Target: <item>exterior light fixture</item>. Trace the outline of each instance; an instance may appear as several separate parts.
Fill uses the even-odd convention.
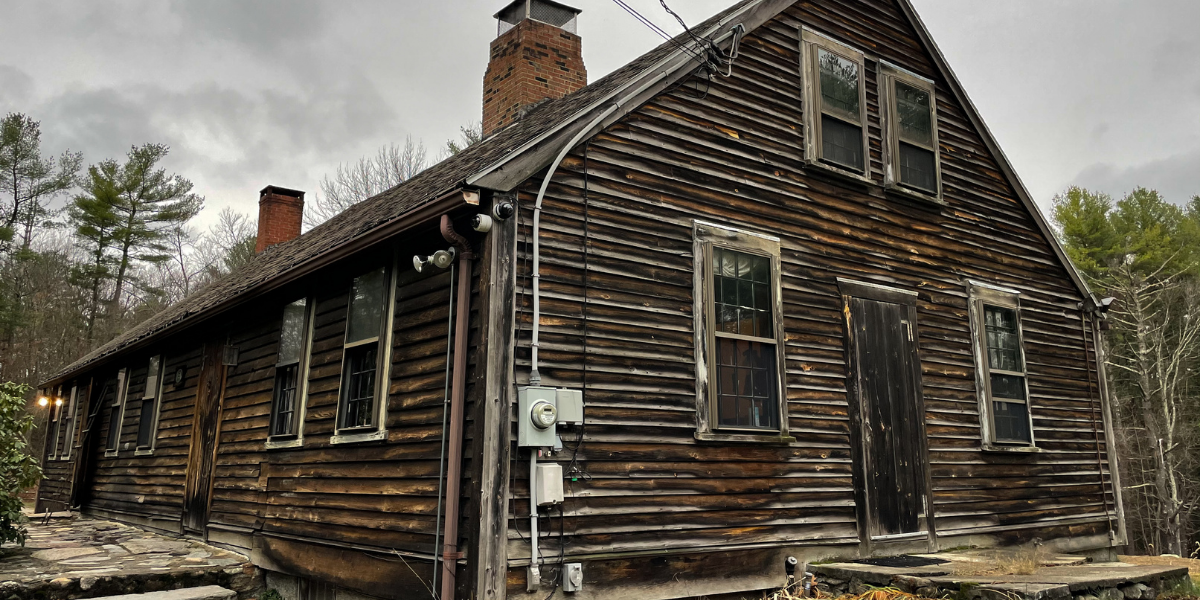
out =
[[[63,402],[61,398],[59,398],[55,400],[55,406],[61,406]]]
[[[43,396],[38,398],[38,405],[41,407],[45,407],[49,405],[49,400],[47,397]]]

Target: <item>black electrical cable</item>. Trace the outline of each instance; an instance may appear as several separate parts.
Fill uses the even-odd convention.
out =
[[[641,23],[645,25],[655,33],[681,50],[685,52],[695,60],[703,64],[709,62],[702,53],[685,45],[673,36],[671,36],[647,18],[636,11],[622,0],[615,0],[613,1],[625,10]]]

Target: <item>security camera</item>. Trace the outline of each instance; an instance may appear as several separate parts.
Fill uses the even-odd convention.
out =
[[[485,214],[477,214],[473,217],[471,225],[473,229],[478,232],[483,233],[489,232],[493,225],[493,221],[491,217]]]
[[[493,205],[493,215],[497,220],[504,221],[512,217],[515,212],[515,207],[510,201],[500,201]]]

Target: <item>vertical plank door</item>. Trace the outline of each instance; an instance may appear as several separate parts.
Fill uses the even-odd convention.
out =
[[[871,539],[922,533],[925,529],[924,488],[925,477],[924,432],[919,385],[919,362],[915,340],[915,310],[909,305],[859,298],[850,298],[850,311],[855,378],[862,431],[860,484],[866,499],[866,530]]]
[[[201,371],[197,391],[185,485],[183,524],[185,531],[205,535],[213,478],[217,435],[219,427],[222,400],[224,392],[226,368],[222,360],[223,343],[211,342],[205,344]]]

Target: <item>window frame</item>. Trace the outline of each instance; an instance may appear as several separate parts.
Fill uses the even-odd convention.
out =
[[[299,356],[295,362],[281,363],[279,359],[282,350],[283,316],[280,322],[280,338],[281,344],[277,349],[277,361],[274,369],[271,408],[268,425],[268,437],[265,443],[266,449],[283,448],[290,448],[302,446],[304,433],[304,422],[306,415],[308,380],[311,358],[316,302],[315,296],[306,296],[288,303],[285,307],[300,301],[305,303],[302,321],[302,336],[300,342]],[[280,367],[296,365],[297,377],[293,413],[293,432],[284,434],[274,434],[273,429],[277,415],[279,386],[278,376]],[[341,401],[339,384],[339,411]]]
[[[833,39],[808,27],[801,27],[801,76],[803,84],[803,103],[804,159],[807,164],[870,183],[871,161],[869,142],[869,127],[866,97],[866,56],[864,52]],[[859,116],[861,129],[863,168],[858,170],[836,163],[823,156],[823,128],[820,123],[821,117],[825,112],[822,107],[819,71],[819,53],[821,49],[857,64],[859,69]]]
[[[337,408],[335,414],[334,431],[330,439],[331,444],[353,443],[387,439],[387,419],[388,393],[390,378],[391,349],[398,271],[397,260],[394,256],[383,265],[385,288],[382,300],[385,304],[382,308],[380,328],[377,336],[346,343],[350,333],[351,300],[355,281],[365,275],[377,270],[378,266],[364,271],[352,279],[347,295],[345,326],[343,337],[343,348],[339,378]],[[347,428],[340,426],[347,403],[346,393],[348,384],[347,367],[349,351],[373,343],[377,345],[373,414],[373,423],[368,426]]]
[[[1021,291],[975,281],[968,281],[969,295],[969,316],[971,324],[977,396],[979,405],[980,425],[983,450],[1008,451],[1038,451],[1032,417],[1032,402],[1029,392],[1029,371],[1025,349],[1020,302]],[[996,436],[993,398],[991,388],[991,373],[1018,376],[1022,378],[1029,436],[1029,442],[1015,440],[998,440]],[[1019,355],[1023,372],[992,369],[987,352],[985,310],[988,306],[1013,310],[1015,314]],[[1003,402],[1022,403],[1015,399],[1002,398]]]
[[[73,447],[73,438],[75,433],[77,417],[78,389],[78,384],[73,384],[71,394],[65,408],[66,429],[64,433],[64,438],[62,442],[62,449],[59,455],[59,460],[69,461],[71,459]],[[90,396],[90,385],[88,392]],[[60,422],[60,429],[62,425]]]
[[[789,433],[786,387],[786,354],[782,304],[782,278],[780,240],[776,237],[697,220],[693,224],[695,353],[696,359],[696,408],[697,422],[695,438],[700,441],[723,442],[789,443],[796,441]],[[717,381],[715,357],[716,350],[714,274],[712,265],[713,249],[718,248],[770,258],[770,283],[775,353],[776,429],[720,427],[717,420],[717,395],[712,387]],[[768,339],[729,334],[721,335],[764,342]]]
[[[109,406],[110,421],[108,434],[109,438],[105,440],[105,458],[118,457],[121,447],[121,438],[123,434],[125,410],[128,388],[130,381],[127,368],[121,368],[117,374],[117,387],[113,402]],[[117,429],[115,447],[110,447],[110,443],[114,422]],[[115,422],[112,418],[115,409],[116,418]]]
[[[891,191],[944,203],[942,191],[942,172],[941,168],[936,86],[934,81],[914,73],[887,61],[879,60],[877,82],[879,90],[883,137],[884,186]],[[929,94],[932,142],[932,147],[923,148],[933,153],[934,161],[935,189],[931,191],[901,181],[899,159],[900,140],[898,105],[895,87],[897,82],[922,90]]]
[[[68,402],[63,400],[63,385],[59,385],[56,389],[50,405],[50,420],[53,424],[53,431],[49,440],[50,447],[47,461],[54,461],[59,460],[60,450],[59,452],[62,431],[61,427],[62,423],[62,415]]]
[[[166,364],[165,355],[156,353],[148,358],[145,390],[143,391],[141,411],[139,411],[138,432],[135,442],[135,456],[145,456],[152,455],[155,449],[161,413],[165,383]],[[151,436],[147,446],[141,446],[140,435],[145,402],[154,402],[152,421],[150,425]],[[157,366],[157,373],[153,372],[152,364]]]

